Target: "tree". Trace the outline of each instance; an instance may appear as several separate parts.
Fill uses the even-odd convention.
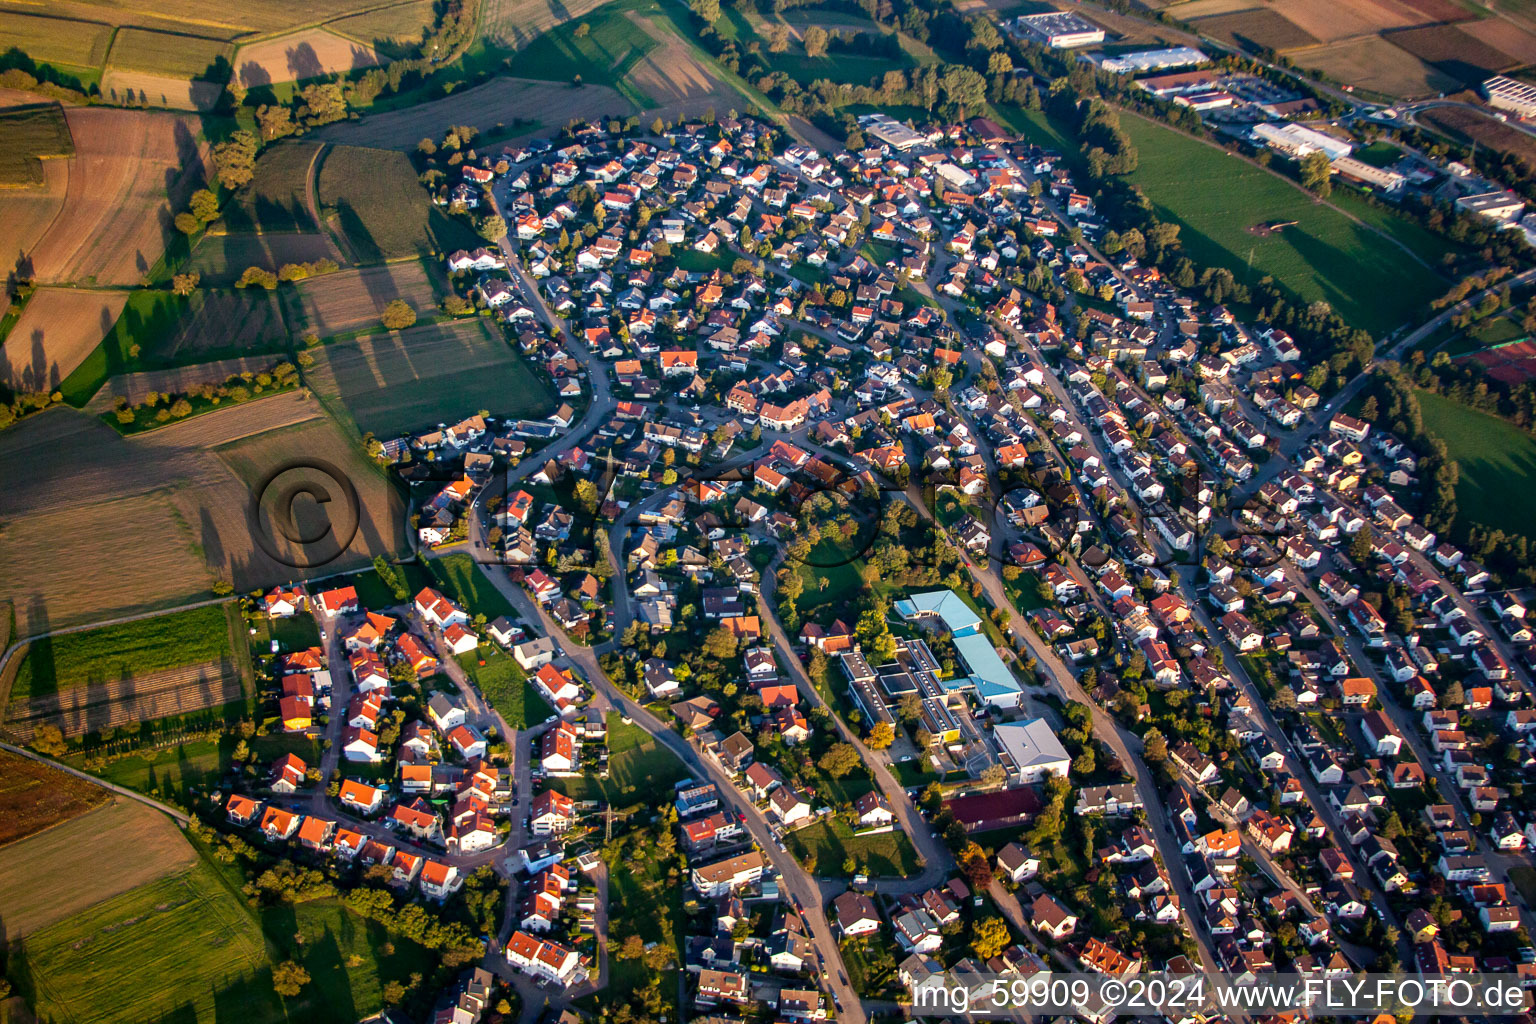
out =
[[[983,786],[992,787],[999,787],[1007,782],[1007,770],[1000,764],[990,764],[979,775],[978,780]]]
[[[310,980],[310,975],[302,965],[290,960],[276,965],[272,971],[272,987],[278,994],[287,998],[295,998]]]
[[[1144,748],[1144,758],[1150,763],[1156,764],[1167,760],[1168,754],[1166,739],[1160,730],[1153,728],[1147,731],[1143,738]]]
[[[645,955],[645,941],[637,934],[631,934],[625,938],[617,954],[620,959],[631,960],[639,959]]]
[[[382,315],[381,319],[382,325],[391,330],[399,330],[409,327],[417,321],[417,315],[413,308],[402,299],[395,299],[388,304]]]
[[[887,721],[880,721],[874,725],[865,741],[871,749],[880,750],[889,748],[895,741],[894,727]]]
[[[774,53],[786,53],[789,47],[789,25],[782,23],[776,23],[769,26],[767,36],[769,43],[769,52]]]
[[[832,778],[841,778],[851,773],[861,762],[858,752],[852,744],[845,742],[838,742],[831,746],[818,761],[818,767]]]
[[[811,25],[803,33],[802,40],[807,56],[816,57],[824,56],[827,51],[828,35],[826,30],[817,25]]]
[[[722,14],[720,0],[690,0],[689,6],[691,11],[702,20],[710,25],[719,20]]]
[[[1332,166],[1327,154],[1321,151],[1315,151],[1302,158],[1299,163],[1299,172],[1302,185],[1322,198],[1331,195],[1331,180]]]
[[[586,22],[582,22],[574,29],[573,34],[574,38],[579,39],[584,39],[588,37],[591,31],[590,24]]]
[[[254,173],[254,163],[259,146],[255,135],[245,130],[236,130],[229,139],[214,146],[212,155],[219,181],[225,188],[238,189],[250,181]]]
[[[62,757],[67,749],[61,729],[57,725],[50,723],[42,723],[34,730],[31,746],[40,753],[50,757]]]
[[[194,272],[174,274],[172,281],[172,291],[179,296],[187,296],[198,287],[200,280],[200,273]]]
[[[974,927],[972,947],[978,959],[983,962],[987,961],[1001,954],[1013,941],[1007,925],[1001,917],[989,916],[977,922]]]
[[[207,189],[199,189],[191,196],[189,206],[190,211],[200,223],[210,223],[219,216],[219,205],[217,197],[213,192]]]
[[[477,225],[478,230],[482,237],[489,241],[496,242],[507,234],[507,227],[504,218],[496,214],[491,214],[482,218]]]
[[[201,222],[192,214],[188,212],[177,213],[174,219],[174,224],[177,230],[188,236],[195,234],[202,226]]]

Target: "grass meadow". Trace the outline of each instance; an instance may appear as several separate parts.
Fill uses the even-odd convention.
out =
[[[1139,167],[1127,178],[1142,189],[1162,218],[1180,223],[1183,249],[1198,266],[1227,266],[1246,284],[1270,274],[1306,300],[1328,302],[1351,323],[1380,336],[1409,319],[1428,298],[1444,290],[1445,282],[1367,227],[1318,202],[1275,175],[1205,143],[1128,113],[1121,123],[1140,153]],[[1296,225],[1261,237],[1252,229],[1272,221],[1296,221]]]
[[[11,699],[27,699],[94,683],[231,657],[230,626],[225,608],[217,604],[128,623],[32,641],[12,687]]]
[[[849,825],[840,819],[830,818],[788,833],[786,843],[791,852],[816,875],[824,877],[845,875],[845,861],[851,857],[855,864],[855,872],[878,876],[904,877],[920,871],[916,851],[907,835],[899,830],[863,836],[855,835]]]
[[[1509,534],[1522,534],[1536,540],[1536,513],[1529,500],[1536,487],[1536,438],[1506,421],[1427,391],[1418,391],[1425,429],[1445,441],[1449,457],[1458,463],[1460,478],[1455,492],[1460,516]]]

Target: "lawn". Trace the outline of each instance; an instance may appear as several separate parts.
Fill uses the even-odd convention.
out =
[[[270,644],[275,640],[283,651],[303,650],[320,644],[320,634],[318,625],[311,613],[303,612],[288,618],[271,618],[261,614],[251,621],[251,626],[255,631],[252,641],[253,647],[261,653],[271,652]]]
[[[43,184],[41,160],[68,156],[74,152],[72,138],[61,107],[57,103],[19,107],[0,112],[0,187],[27,187]]]
[[[485,241],[460,220],[451,218],[432,204],[406,154],[394,151],[338,145],[326,154],[318,176],[317,191],[323,215],[333,218],[360,265],[403,257],[433,257],[462,248],[482,246]]]
[[[844,870],[845,861],[851,857],[855,863],[855,872],[884,877],[906,877],[920,871],[916,850],[904,832],[896,831],[864,836],[855,835],[849,825],[841,819],[830,818],[789,833],[786,837],[788,847],[798,860],[816,875],[823,877],[839,877],[851,873]]]
[[[648,855],[649,851],[632,851],[621,863],[610,866],[610,884],[609,901],[613,917],[624,919],[645,942],[664,944],[671,948],[681,964],[680,943],[684,921],[682,903],[683,887],[669,883],[660,866]],[[612,974],[610,988],[598,997],[604,1006],[616,1003],[649,984],[655,973],[640,959],[626,960],[610,954],[609,963]],[[661,989],[665,1002],[670,1003],[679,989],[669,981],[673,975],[668,974]]]
[[[800,84],[807,87],[817,80],[827,80],[838,83],[866,85],[877,84],[886,71],[901,70],[917,65],[904,50],[901,58],[833,52],[821,57],[810,57],[803,53],[765,54],[771,70],[784,72]]]
[[[605,780],[592,775],[575,778],[552,780],[552,784],[573,799],[601,799],[617,807],[655,798],[658,793],[664,793],[688,775],[683,765],[670,750],[663,747],[637,724],[625,724],[618,713],[609,713],[607,718],[610,775]]]
[[[525,674],[514,658],[489,644],[476,651],[459,656],[458,662],[480,689],[485,698],[503,717],[511,728],[520,729],[545,721],[554,711],[528,681]],[[485,661],[484,665],[478,664],[481,659]]]
[[[1427,391],[1418,391],[1425,429],[1445,442],[1449,457],[1459,465],[1460,478],[1455,491],[1459,515],[1489,528],[1536,538],[1536,512],[1528,501],[1536,485],[1536,438],[1506,421]]]
[[[1233,270],[1240,282],[1255,283],[1267,273],[1308,301],[1326,300],[1348,321],[1377,335],[1387,333],[1418,312],[1427,297],[1442,292],[1445,282],[1370,229],[1319,203],[1281,178],[1210,145],[1140,117],[1124,113],[1121,124],[1139,151],[1139,166],[1127,180],[1142,189],[1161,218],[1181,224],[1183,249],[1198,266],[1224,266]],[[1254,229],[1274,221],[1296,221],[1295,225],[1261,237]]]
[[[151,795],[161,795],[174,800],[183,800],[191,787],[206,791],[216,787],[232,763],[236,740],[227,736],[216,739],[193,740],[162,748],[143,750],[110,761],[94,770],[95,774],[116,785]],[[273,733],[249,740],[251,760],[264,767],[286,753],[294,753],[309,764],[318,765],[320,756],[319,742],[303,735]]]
[[[224,606],[213,605],[132,622],[32,641],[12,688],[11,699],[33,698],[76,687],[178,667],[199,664],[231,656],[230,625]]]
[[[350,584],[356,589],[361,606],[366,610],[380,611],[403,603],[373,568],[350,577]],[[402,562],[392,566],[395,573],[399,575],[406,591],[405,602],[423,587],[437,585],[439,581],[432,571],[419,562]]]
[[[486,576],[484,571],[468,553],[456,553],[432,560],[429,564],[432,573],[448,596],[466,608],[471,615],[484,614],[489,622],[503,615],[517,620],[516,613],[509,601]]]

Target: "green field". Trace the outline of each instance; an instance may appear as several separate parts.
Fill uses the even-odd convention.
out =
[[[531,418],[546,415],[554,406],[552,395],[521,355],[480,318],[418,326],[402,332],[375,335],[327,344],[311,379],[318,394],[339,399],[360,432],[371,432],[382,438],[425,429],[442,422],[454,422],[481,409],[497,414]]]
[[[13,700],[38,697],[66,689],[231,657],[230,626],[224,606],[212,605],[124,624],[40,639],[31,643],[18,672],[11,694]]]
[[[253,178],[220,212],[227,231],[285,232],[319,230],[304,204],[309,168],[319,147],[315,142],[283,142],[267,148],[257,161]]]
[[[326,153],[318,177],[317,191],[323,215],[333,217],[358,263],[373,263],[407,256],[428,257],[485,244],[483,240],[460,220],[452,219],[432,204],[406,154],[393,151],[339,145]]]
[[[628,73],[657,45],[657,41],[624,15],[634,4],[608,4],[582,18],[551,28],[531,42],[516,58],[516,73],[521,76],[552,81],[570,82],[579,76],[585,84],[600,84],[615,88],[642,108],[655,106],[654,102],[627,80]],[[585,35],[578,34],[582,25],[588,26]]]
[[[383,984],[389,980],[405,981],[413,971],[429,975],[436,961],[417,943],[391,934],[381,925],[357,917],[333,899],[262,909],[259,922],[230,881],[204,860],[186,873],[134,889],[25,939],[8,972],[32,998],[40,1019],[112,1024],[138,1024],[145,1021],[214,1022],[238,1019],[251,1024],[356,1020],[383,1007]],[[286,1000],[272,991],[271,966],[290,957],[304,965],[312,979],[298,996]]]
[[[851,856],[856,865],[856,873],[866,873],[873,876],[903,877],[917,873],[920,869],[915,849],[904,832],[897,831],[857,837],[848,824],[840,819],[828,819],[786,834],[786,843],[791,852],[803,863],[810,865],[809,857],[814,857],[813,873],[822,877],[835,877],[847,874],[844,869],[845,860]]]
[[[37,186],[43,183],[42,159],[70,156],[74,151],[72,137],[61,106],[55,103],[19,107],[0,111],[0,188]]]
[[[381,611],[401,603],[390,588],[379,577],[375,570],[370,569],[349,578],[349,583],[356,588],[362,608],[373,611]],[[407,601],[424,586],[435,585],[439,582],[430,571],[419,562],[403,562],[392,566],[395,571],[401,578],[405,587]]]
[[[187,80],[216,77],[221,67],[227,72],[231,50],[228,43],[199,36],[168,33],[132,28],[121,28],[115,36],[107,59],[108,67],[148,72]]]
[[[809,57],[803,53],[765,54],[771,69],[784,72],[803,86],[808,86],[815,81],[824,79],[839,83],[864,85],[876,83],[885,72],[891,70],[902,70],[917,65],[903,52],[903,58],[899,59],[882,56],[868,56],[846,52],[832,52],[820,57]]]
[[[68,65],[71,69],[98,68],[105,59],[113,34],[111,26],[94,22],[35,16],[9,9],[0,28],[0,50],[7,50],[14,46],[38,62]]]
[[[607,717],[610,776],[604,780],[591,775],[575,778],[550,780],[552,785],[574,799],[601,799],[617,807],[630,805],[643,800],[651,800],[687,776],[683,763],[669,750],[663,747],[637,724],[625,724],[619,714],[610,712]]]
[[[1509,534],[1522,534],[1536,540],[1536,508],[1529,500],[1536,487],[1536,438],[1506,421],[1427,391],[1418,392],[1425,430],[1445,441],[1449,457],[1458,464],[1460,477],[1455,491],[1459,516]]]
[[[1351,324],[1381,335],[1404,322],[1446,285],[1441,279],[1369,229],[1316,202],[1306,194],[1267,171],[1205,143],[1139,117],[1125,113],[1121,124],[1139,151],[1139,167],[1127,179],[1141,188],[1162,218],[1180,223],[1183,249],[1198,266],[1227,266],[1243,283],[1255,283],[1267,273],[1308,301],[1326,300]],[[1253,232],[1256,227],[1274,221],[1297,221],[1296,225],[1262,237]]]
[[[515,658],[491,645],[486,645],[479,650],[459,655],[459,664],[480,689],[485,698],[507,721],[507,725],[514,729],[525,729],[547,718],[555,712],[532,685]],[[485,665],[478,664],[483,657]]]
[[[457,553],[431,560],[429,567],[447,595],[465,608],[471,615],[484,614],[489,622],[501,616],[519,618],[508,599],[497,589],[471,555],[464,553]]]
[[[92,771],[108,782],[143,793],[178,799],[191,787],[205,790],[215,787],[232,764],[236,741],[231,736],[218,739],[194,740],[167,747],[141,751],[109,761]],[[318,741],[303,735],[272,733],[249,740],[251,761],[264,766],[287,753],[294,753],[311,765],[319,765],[320,753]],[[84,768],[87,758],[80,756],[69,759],[72,765]]]
[[[249,626],[256,631],[251,640],[254,649],[261,653],[267,653],[270,649],[270,642],[276,640],[284,651],[302,650],[320,644],[319,626],[311,613],[302,612],[288,618],[271,618],[264,615],[257,616]]]

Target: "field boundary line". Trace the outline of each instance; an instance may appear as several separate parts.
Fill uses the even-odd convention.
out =
[[[51,758],[0,740],[0,749],[40,762],[114,793],[136,801],[168,815],[184,828],[191,822],[189,815],[166,804],[127,788],[114,784]]]

